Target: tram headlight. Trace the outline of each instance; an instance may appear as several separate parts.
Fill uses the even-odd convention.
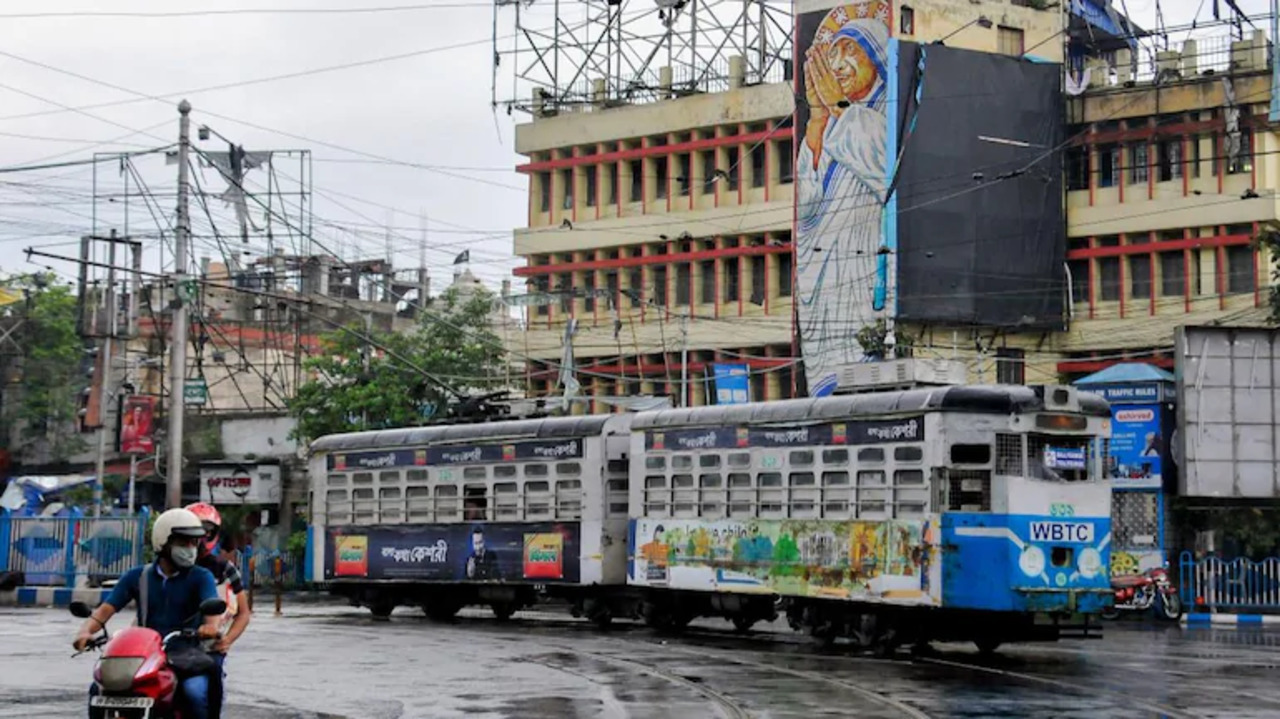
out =
[[[1101,554],[1096,548],[1089,547],[1082,550],[1079,555],[1078,564],[1078,568],[1081,575],[1086,578],[1091,579],[1099,575],[1103,569]]]
[[[1046,562],[1044,553],[1042,549],[1033,545],[1029,545],[1024,548],[1019,559],[1019,564],[1020,568],[1027,576],[1034,577],[1043,574]]]

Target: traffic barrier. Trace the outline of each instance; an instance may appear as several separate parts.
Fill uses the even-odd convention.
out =
[[[33,607],[66,607],[73,601],[83,601],[92,608],[103,602],[111,591],[106,589],[77,589],[46,587],[22,587],[15,590],[0,591],[0,606]]]
[[[83,517],[79,510],[73,510],[69,517],[14,517],[6,510],[0,510],[0,571],[22,572],[28,587],[74,587],[117,579],[127,570],[142,564],[149,513],[145,508],[140,514],[129,516]]]
[[[1205,615],[1222,613],[1240,614],[1247,613],[1260,615],[1280,611],[1280,557],[1272,557],[1257,561],[1241,558],[1231,560],[1209,557],[1197,560],[1188,552],[1182,552],[1179,562],[1179,591],[1185,607],[1208,611]]]
[[[1191,626],[1228,626],[1247,627],[1280,626],[1280,615],[1234,614],[1223,614],[1191,613],[1183,616],[1182,623]]]

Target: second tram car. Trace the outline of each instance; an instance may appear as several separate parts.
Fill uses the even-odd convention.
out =
[[[937,640],[970,640],[989,650],[1004,642],[1055,638],[1068,630],[1085,630],[1109,600],[1110,488],[1102,479],[1110,433],[1108,404],[1069,387],[967,386],[641,413],[632,424],[631,509],[629,583],[644,593],[645,618],[655,625],[681,626],[697,616],[721,614],[742,627],[773,616],[773,597],[780,597],[791,624],[828,640],[841,635],[878,649]]]

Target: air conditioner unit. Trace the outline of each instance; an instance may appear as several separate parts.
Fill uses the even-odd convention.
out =
[[[956,385],[968,383],[967,365],[962,361],[943,359],[906,358],[884,361],[853,363],[839,369],[836,393],[842,394],[892,389],[903,389],[921,386]]]

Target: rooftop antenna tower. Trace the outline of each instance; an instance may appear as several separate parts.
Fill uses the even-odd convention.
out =
[[[540,117],[726,90],[738,86],[787,80],[791,78],[792,3],[779,0],[495,0],[493,31],[494,69],[491,100],[495,109],[502,107],[510,114],[517,110]],[[513,30],[499,38],[499,26]],[[498,89],[510,77],[510,88]]]

